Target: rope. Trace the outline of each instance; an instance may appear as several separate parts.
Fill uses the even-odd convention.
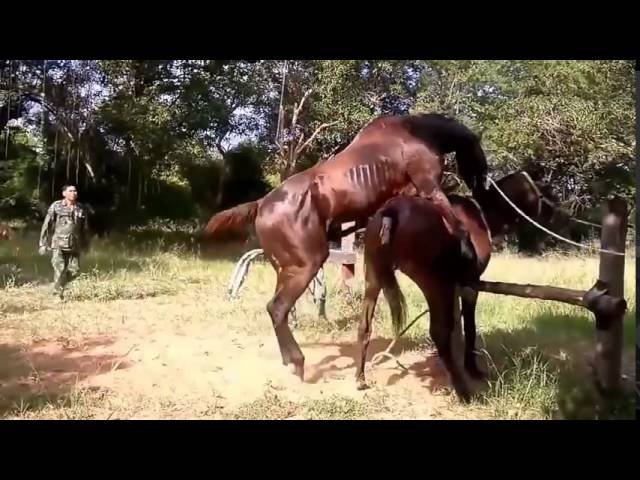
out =
[[[529,217],[516,206],[501,190],[493,180],[494,179],[489,178],[489,182],[493,185],[500,194],[510,205],[514,210],[531,223],[538,228],[552,236],[567,243],[571,244],[575,246],[587,249],[592,249],[592,247],[578,243],[566,238],[559,235],[547,229]],[[625,256],[626,253],[603,249],[595,249],[601,253],[607,253],[620,256]]]
[[[570,217],[570,221],[574,221],[574,222],[583,224],[591,226],[597,228],[601,229],[602,228],[601,225],[596,224],[592,222],[587,221]]]
[[[374,365],[379,358],[384,357],[394,360],[398,366],[405,370],[409,369],[400,363],[396,356],[392,355],[390,352],[400,338],[422,317],[430,311],[427,309],[420,314],[404,329],[398,334],[385,350],[374,355],[371,360],[371,364]]]
[[[570,221],[572,221],[590,226],[600,229],[602,229],[602,226],[598,224],[591,222],[571,217],[570,216]],[[634,230],[635,230],[635,226],[632,224],[628,223],[627,225],[629,229]]]

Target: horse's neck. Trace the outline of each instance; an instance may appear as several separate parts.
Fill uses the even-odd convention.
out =
[[[475,191],[473,197],[476,200],[482,211],[489,228],[492,233],[499,233],[504,227],[505,223],[502,217],[495,209],[495,202],[492,202],[492,191]]]

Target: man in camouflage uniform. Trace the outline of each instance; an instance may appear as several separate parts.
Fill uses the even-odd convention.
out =
[[[80,253],[87,245],[88,236],[87,207],[77,202],[77,191],[74,185],[65,185],[62,190],[64,199],[51,203],[44,220],[41,232],[39,246],[39,254],[45,255],[48,249],[52,250],[52,264],[54,271],[54,294],[62,300],[65,286],[76,277],[79,272],[79,261]]]

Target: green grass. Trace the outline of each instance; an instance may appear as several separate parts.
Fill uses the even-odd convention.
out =
[[[0,346],[27,348],[34,342],[48,340],[79,342],[96,335],[116,337],[134,332],[140,335],[161,331],[186,336],[214,327],[237,339],[263,339],[272,348],[277,348],[265,307],[275,288],[275,274],[264,261],[255,261],[238,300],[226,298],[227,283],[241,252],[220,249],[205,259],[195,253],[189,242],[178,237],[117,238],[94,242],[91,251],[81,259],[82,276],[70,286],[67,302],[61,306],[52,305],[50,258],[36,255],[37,238],[32,235],[0,243]],[[591,314],[577,307],[544,301],[482,294],[477,309],[477,328],[491,378],[488,386],[476,396],[472,407],[451,406],[457,415],[487,418],[626,418],[633,417],[633,396],[625,395],[602,402],[592,390],[587,361],[593,349],[594,323]],[[280,394],[269,394],[226,409],[216,398],[199,398],[190,406],[178,396],[158,398],[125,396],[115,391],[98,393],[77,388],[46,394],[26,394],[6,399],[0,414],[13,418],[128,418],[148,415],[160,417],[350,419],[388,417],[412,418],[410,407],[394,411],[393,401],[381,389],[361,399],[338,395],[293,401]],[[589,289],[598,275],[598,257],[549,255],[542,258],[528,258],[502,253],[494,257],[483,279],[556,285],[577,289]],[[326,273],[328,281],[327,321],[319,320],[310,294],[305,294],[298,303],[296,336],[301,344],[330,336],[339,341],[354,341],[361,305],[363,285],[361,264],[350,296],[337,290],[338,268],[329,265]],[[625,293],[629,308],[625,320],[624,372],[633,379],[635,352],[635,263],[630,253],[626,262]],[[412,282],[399,273],[400,284],[406,296],[409,321],[426,308],[423,297]],[[392,338],[388,308],[381,294],[374,318],[374,337]],[[429,344],[427,314],[405,335],[416,345]],[[0,385],[11,375],[0,368]]]
[[[224,418],[240,420],[254,420],[258,419],[271,420],[293,419],[316,420],[356,420],[380,418],[382,414],[387,414],[391,410],[385,405],[381,395],[366,397],[362,400],[357,400],[347,396],[334,394],[326,398],[318,399],[309,399],[302,402],[293,402],[277,394],[266,391],[263,397],[243,404],[236,408],[224,414]]]

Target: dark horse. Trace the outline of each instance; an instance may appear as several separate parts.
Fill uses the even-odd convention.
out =
[[[370,220],[364,236],[365,254],[365,295],[361,320],[358,331],[360,354],[356,370],[357,389],[366,388],[364,369],[371,332],[371,323],[380,290],[382,289],[390,307],[395,334],[402,330],[406,320],[405,302],[393,270],[399,269],[417,284],[428,303],[430,315],[430,335],[451,377],[455,391],[464,402],[470,399],[469,390],[462,373],[453,356],[452,341],[459,291],[461,296],[465,338],[464,367],[472,378],[480,378],[484,375],[477,366],[474,352],[476,331],[475,318],[477,291],[465,286],[478,280],[487,267],[492,249],[492,239],[507,232],[524,219],[514,210],[492,186],[475,199],[451,194],[450,200],[457,215],[466,226],[477,254],[477,261],[471,262],[461,255],[460,244],[444,225],[441,213],[433,204],[418,197],[402,195],[389,200]],[[538,187],[525,172],[519,171],[502,177],[496,184],[517,207],[530,217],[543,222],[554,221],[556,213],[553,203],[542,195]],[[390,243],[382,244],[378,231],[385,218],[390,220]]]
[[[266,256],[278,274],[275,295],[266,307],[272,320],[284,364],[293,366],[294,371],[302,380],[304,375],[304,357],[288,325],[288,313],[329,256],[328,232],[332,226],[349,221],[365,221],[387,200],[403,192],[415,192],[429,200],[447,224],[448,231],[458,239],[464,256],[476,258],[464,225],[457,217],[441,186],[445,154],[455,152],[459,173],[474,195],[480,195],[486,190],[487,162],[478,137],[465,126],[453,120],[436,114],[379,117],[366,125],[346,148],[331,158],[291,177],[260,200],[243,204],[215,215],[203,230],[203,236],[212,238],[220,233],[254,221],[257,236]]]

